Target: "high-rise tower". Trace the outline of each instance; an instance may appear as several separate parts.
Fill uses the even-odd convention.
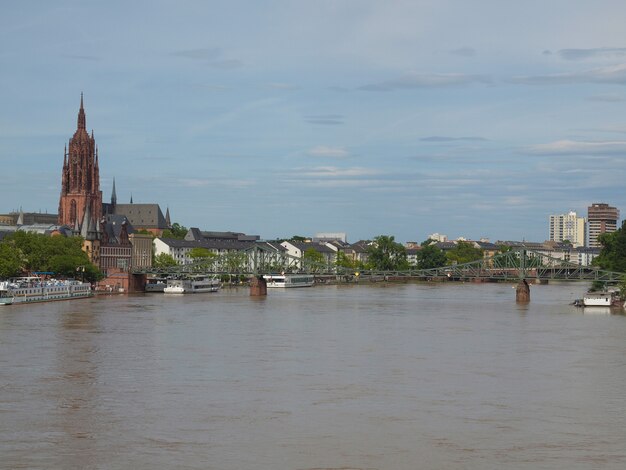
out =
[[[611,233],[616,231],[620,212],[617,208],[610,206],[605,203],[593,203],[588,209],[589,237],[589,247],[600,247],[601,245],[598,241],[598,236],[603,233]]]
[[[86,119],[83,104],[83,96],[81,92],[81,99],[76,131],[69,141],[69,146],[65,148],[62,176],[62,186],[59,204],[58,221],[60,225],[67,225],[71,227],[77,232],[85,233],[94,231],[102,215],[102,193],[100,189],[98,159],[98,151],[93,134],[89,135],[86,129]]]

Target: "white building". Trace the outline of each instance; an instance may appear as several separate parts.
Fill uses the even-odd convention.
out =
[[[448,236],[443,234],[436,233],[432,233],[434,234],[429,235],[428,239],[433,240],[437,242],[447,242],[448,240]]]
[[[570,211],[568,214],[550,215],[549,220],[549,241],[561,242],[568,240],[571,242],[573,247],[584,247],[586,238],[586,221],[584,217],[578,217],[576,212]]]

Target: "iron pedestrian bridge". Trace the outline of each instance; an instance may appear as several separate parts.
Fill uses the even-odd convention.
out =
[[[584,266],[564,260],[548,256],[542,252],[521,247],[487,258],[471,262],[428,269],[413,269],[398,271],[362,270],[355,272],[355,268],[345,268],[331,264],[313,263],[281,253],[255,248],[242,252],[212,257],[195,263],[164,268],[135,269],[132,274],[148,274],[162,276],[182,276],[194,274],[202,274],[244,276],[248,277],[280,272],[303,272],[322,277],[337,277],[379,280],[384,279],[450,280],[465,281],[471,280],[516,281],[524,279],[542,281],[556,280],[563,281],[598,281],[608,283],[616,283],[626,279],[626,273],[612,272],[589,266]]]

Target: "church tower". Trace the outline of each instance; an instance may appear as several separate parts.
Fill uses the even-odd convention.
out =
[[[83,96],[81,92],[81,99],[76,131],[69,141],[69,146],[65,148],[62,176],[62,184],[58,214],[58,224],[69,226],[79,233],[90,233],[93,237],[93,229],[102,216],[102,194],[100,190],[98,158],[98,151],[93,134],[89,135],[86,129],[86,119],[83,104]]]

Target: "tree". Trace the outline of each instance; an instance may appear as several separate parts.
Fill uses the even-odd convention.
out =
[[[409,268],[405,246],[395,241],[394,236],[381,235],[376,237],[373,242],[368,248],[368,264],[374,269],[384,271],[404,270]]]
[[[162,253],[154,257],[153,266],[160,269],[177,266],[178,264],[176,260],[170,255],[166,253]]]
[[[626,220],[620,229],[614,232],[601,234],[598,239],[602,246],[599,256],[594,259],[593,264],[607,270],[619,272],[626,272]]]
[[[178,223],[173,223],[171,229],[167,229],[163,231],[162,238],[184,239],[188,231],[188,229]]]
[[[299,242],[305,242],[308,240],[310,240],[306,237],[297,235],[293,235],[288,241]]]
[[[429,269],[441,267],[445,265],[447,260],[446,254],[439,248],[434,244],[429,244],[425,245],[422,245],[422,247],[417,253],[418,268],[422,269]]]
[[[470,243],[462,241],[459,241],[455,247],[447,252],[446,255],[450,264],[461,264],[479,260],[483,258],[483,250],[476,248]]]
[[[335,263],[337,267],[343,268],[351,270],[357,269],[359,264],[357,261],[350,258],[343,252],[339,251],[337,254],[336,261]]]
[[[199,261],[211,259],[216,257],[217,255],[206,248],[200,247],[193,247],[189,253],[189,257],[195,260]]]
[[[21,271],[33,272],[42,271],[53,272],[58,275],[69,277],[76,277],[76,271],[78,267],[84,268],[85,280],[98,280],[101,274],[97,267],[90,262],[88,256],[82,249],[83,238],[77,237],[49,236],[27,232],[19,231],[5,238],[1,245],[9,246],[9,252],[17,253],[20,257]],[[7,260],[15,260],[10,255]]]
[[[24,256],[21,250],[7,243],[0,243],[0,278],[7,278],[19,276],[22,272],[23,260]]]
[[[311,247],[306,249],[303,254],[303,267],[310,270],[314,271],[318,271],[323,267],[325,262],[324,257],[321,253],[314,248]]]

